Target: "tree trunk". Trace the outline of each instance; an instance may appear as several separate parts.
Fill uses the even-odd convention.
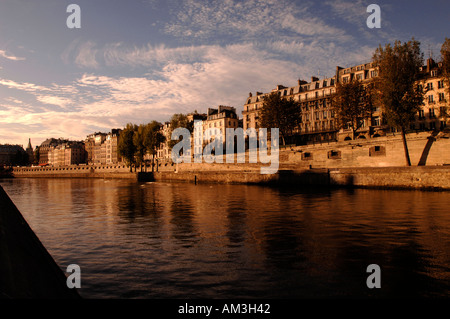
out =
[[[406,138],[405,128],[403,126],[401,129],[403,145],[404,147],[406,163],[407,166],[411,166],[411,163],[408,148]]]
[[[154,164],[155,154],[153,154],[152,159],[152,173],[154,173]]]

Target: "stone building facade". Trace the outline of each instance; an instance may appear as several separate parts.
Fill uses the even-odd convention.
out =
[[[61,144],[55,146],[51,146],[48,152],[48,164],[52,166],[63,166],[83,164],[86,162],[86,152],[84,147],[84,143],[80,142],[69,142]]]
[[[292,99],[301,103],[302,113],[301,123],[296,132],[294,131],[296,144],[305,144],[323,142],[351,140],[352,130],[339,127],[332,105],[332,98],[336,91],[336,84],[341,83],[346,83],[355,79],[367,83],[378,76],[377,67],[372,63],[366,63],[345,68],[338,66],[334,77],[320,79],[316,77],[312,77],[310,82],[299,80],[296,86],[287,87],[279,85],[269,93],[256,92],[254,96],[251,92],[244,103],[243,113],[243,126],[244,130],[251,128],[259,129],[259,114],[264,102],[264,97],[274,92],[285,98]],[[410,126],[411,131],[442,130],[448,126],[449,122],[448,112],[449,108],[448,97],[450,93],[442,75],[442,65],[433,61],[432,59],[427,59],[427,65],[420,68],[420,78],[417,84],[422,86],[426,93],[423,106],[416,116],[416,122]],[[366,118],[357,132],[357,138],[364,139],[383,136],[396,130],[387,126],[383,116],[383,110],[381,106],[375,105],[370,117]]]

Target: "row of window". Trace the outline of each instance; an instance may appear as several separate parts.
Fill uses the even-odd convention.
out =
[[[435,121],[427,123],[420,123],[416,124],[414,123],[410,125],[410,129],[413,130],[425,130],[429,129],[432,130],[436,130],[437,126]],[[440,130],[446,129],[447,125],[446,121],[441,121],[438,123],[439,125]]]

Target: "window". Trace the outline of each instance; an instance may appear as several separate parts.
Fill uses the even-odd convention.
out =
[[[320,118],[319,112],[315,112],[315,119],[317,120],[321,119]]]
[[[369,156],[385,156],[386,154],[386,150],[384,146],[374,146],[369,149]]]
[[[374,70],[375,71],[371,71],[370,73],[372,78],[378,76],[378,72]]]
[[[433,95],[429,95],[428,98],[428,103],[434,103],[434,99]]]
[[[362,81],[363,79],[363,74],[361,73],[359,74],[357,74],[356,77],[358,81]]]
[[[434,70],[432,71],[431,72],[431,76],[433,77],[437,76],[437,72],[438,71]]]
[[[341,153],[340,151],[336,151],[332,150],[328,152],[328,158],[331,159],[340,159],[341,157]]]
[[[344,77],[343,78],[343,82],[344,84],[349,82],[350,77],[348,76]]]
[[[432,107],[429,111],[429,117],[431,118],[435,118],[435,109],[433,108]]]
[[[419,110],[419,119],[424,119],[425,118],[424,111],[425,110]]]
[[[440,121],[440,129],[442,130],[447,127],[446,121]]]
[[[380,117],[374,117],[373,120],[373,125],[376,126],[380,126],[381,124]]]
[[[434,122],[430,122],[430,128],[431,130],[435,130],[436,128],[436,123]]]
[[[309,152],[306,152],[302,153],[302,160],[311,160],[313,159],[312,155],[313,154]]]
[[[445,101],[445,97],[444,93],[439,93],[439,102]]]
[[[433,84],[434,83],[431,82],[427,83],[427,90],[433,90]]]
[[[323,111],[323,119],[327,119],[327,111]]]
[[[444,80],[440,80],[442,81],[438,81],[438,87],[439,89],[444,88]]]

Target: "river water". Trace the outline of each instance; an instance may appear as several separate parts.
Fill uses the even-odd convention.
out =
[[[79,264],[81,271],[81,295],[86,298],[184,298],[277,298],[418,297],[448,297],[450,292],[450,193],[443,192],[399,191],[395,190],[274,188],[258,186],[178,183],[141,183],[123,180],[83,179],[3,179],[0,183],[63,271],[71,264]],[[379,264],[381,288],[368,289],[366,281],[371,274],[366,269],[371,264]]]

